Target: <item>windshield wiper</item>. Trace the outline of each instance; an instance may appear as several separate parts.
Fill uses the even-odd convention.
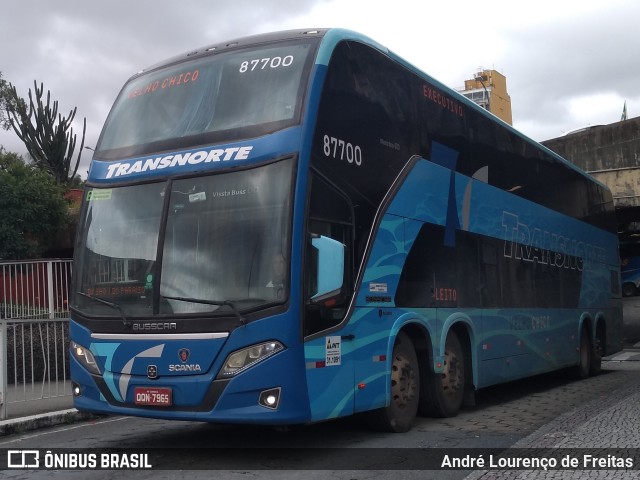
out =
[[[127,319],[125,314],[121,306],[114,302],[109,301],[96,296],[94,296],[78,291],[75,293],[77,294],[108,306],[116,310],[120,313],[124,326],[127,327],[131,324]]]
[[[164,299],[195,303],[197,304],[201,304],[219,306],[228,306],[233,312],[237,317],[241,326],[246,325],[246,319],[242,316],[240,312],[233,302],[229,301],[221,301],[201,299],[185,297],[181,297],[167,296],[161,295]]]

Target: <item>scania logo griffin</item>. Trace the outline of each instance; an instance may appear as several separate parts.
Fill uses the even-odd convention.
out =
[[[126,176],[131,174],[189,165],[195,165],[203,163],[235,161],[247,160],[254,146],[245,146],[243,147],[231,147],[223,149],[214,149],[191,152],[181,153],[133,161],[111,163],[107,168],[106,179],[112,178]]]
[[[143,322],[139,323],[133,323],[131,328],[135,331],[166,331],[177,330],[177,323],[173,322]]]
[[[187,362],[190,355],[190,353],[189,349],[185,348],[183,348],[178,351],[178,356],[180,360],[182,363],[186,363]]]

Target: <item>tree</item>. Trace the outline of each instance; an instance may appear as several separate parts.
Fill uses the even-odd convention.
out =
[[[46,93],[46,104],[43,100],[44,88],[42,82],[39,89],[36,81],[34,81],[35,98],[30,88],[29,93],[29,107],[17,93],[15,86],[9,84],[7,93],[2,96],[9,100],[5,102],[6,112],[10,125],[25,145],[28,152],[37,166],[53,175],[58,185],[65,184],[74,179],[78,170],[86,133],[86,117],[83,122],[83,130],[81,143],[75,162],[75,167],[71,169],[77,137],[73,132],[72,124],[77,111],[77,107],[70,111],[69,115],[65,117],[58,113],[58,101],[51,102],[50,90]]]
[[[0,127],[6,130],[10,130],[11,126],[7,112],[11,109],[17,109],[16,100],[11,93],[9,85],[6,81],[2,79],[2,74],[0,71]]]
[[[36,258],[47,248],[58,232],[68,224],[67,204],[63,197],[63,191],[50,175],[32,165],[27,165],[18,154],[4,151],[0,146],[0,218],[0,259],[13,259]]]

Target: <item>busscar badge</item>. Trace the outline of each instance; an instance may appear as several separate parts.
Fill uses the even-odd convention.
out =
[[[149,365],[147,368],[147,375],[149,379],[153,379],[157,378],[158,373],[156,365]]]

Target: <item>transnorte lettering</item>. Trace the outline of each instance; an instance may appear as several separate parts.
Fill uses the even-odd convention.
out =
[[[246,146],[244,147],[231,147],[224,149],[213,149],[205,151],[190,152],[145,159],[132,162],[116,162],[108,166],[106,178],[111,178],[124,176],[132,174],[179,166],[194,165],[202,163],[234,161],[244,160],[248,159],[253,146]]]
[[[521,222],[518,215],[504,211],[501,219],[505,234],[504,251],[504,257],[511,258],[527,262],[534,262],[559,268],[567,268],[583,272],[584,260],[604,262],[605,258],[605,249],[574,238],[570,238],[557,233],[542,230],[536,227],[532,227]]]

